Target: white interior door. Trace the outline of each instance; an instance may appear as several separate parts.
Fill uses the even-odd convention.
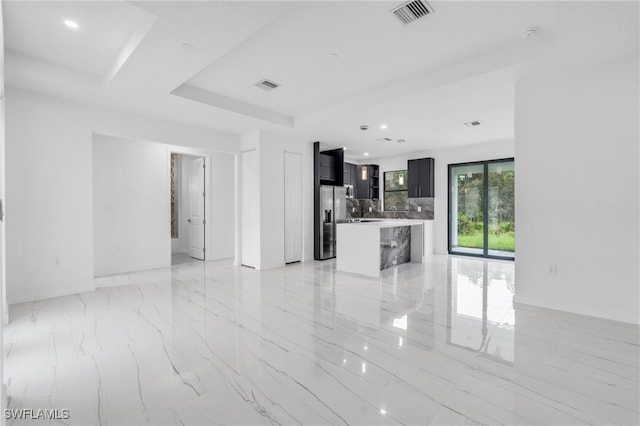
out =
[[[284,180],[285,204],[284,208],[285,234],[285,263],[297,262],[302,260],[302,197],[301,174],[301,155],[294,153],[284,152]]]
[[[259,205],[258,180],[258,167],[257,154],[256,150],[250,150],[242,153],[242,216],[242,242],[241,246],[242,254],[241,264],[247,266],[257,268],[259,256],[259,230],[260,232],[258,210]]]
[[[205,162],[204,158],[195,158],[189,162],[190,169],[189,174],[189,255],[195,259],[205,260],[205,227],[206,223],[205,218]]]

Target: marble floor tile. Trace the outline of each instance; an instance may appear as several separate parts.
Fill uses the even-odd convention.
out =
[[[327,425],[436,425],[505,424],[510,425],[639,424],[639,331],[637,326],[513,304],[515,284],[514,263],[450,256],[431,256],[422,264],[404,264],[381,272],[379,280],[334,272],[335,261],[298,263],[265,272],[234,266],[228,261],[183,263],[169,268],[98,278],[93,292],[10,306],[10,323],[4,329],[5,376],[9,410],[68,410],[68,419],[7,419],[6,424],[131,425],[279,425],[298,424]]]

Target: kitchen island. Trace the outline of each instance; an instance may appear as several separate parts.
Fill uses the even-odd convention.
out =
[[[341,223],[337,224],[336,270],[364,275],[371,277],[380,277],[380,271],[403,263],[413,262],[421,263],[424,255],[424,221],[407,219],[392,219],[390,220],[379,220]]]

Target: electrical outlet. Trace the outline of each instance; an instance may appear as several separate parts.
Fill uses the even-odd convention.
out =
[[[352,213],[355,213],[356,210],[355,207],[352,207]]]
[[[551,263],[549,264],[547,264],[546,269],[547,274],[552,275],[557,275],[557,264]]]
[[[369,207],[368,211],[369,209],[369,212],[372,212],[372,207]]]
[[[418,212],[421,212],[422,209],[421,206],[418,206],[417,209]]]

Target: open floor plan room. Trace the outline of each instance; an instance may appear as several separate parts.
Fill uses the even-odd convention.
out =
[[[35,425],[407,425],[640,425],[640,0],[197,0],[0,0],[0,398],[1,426]]]

